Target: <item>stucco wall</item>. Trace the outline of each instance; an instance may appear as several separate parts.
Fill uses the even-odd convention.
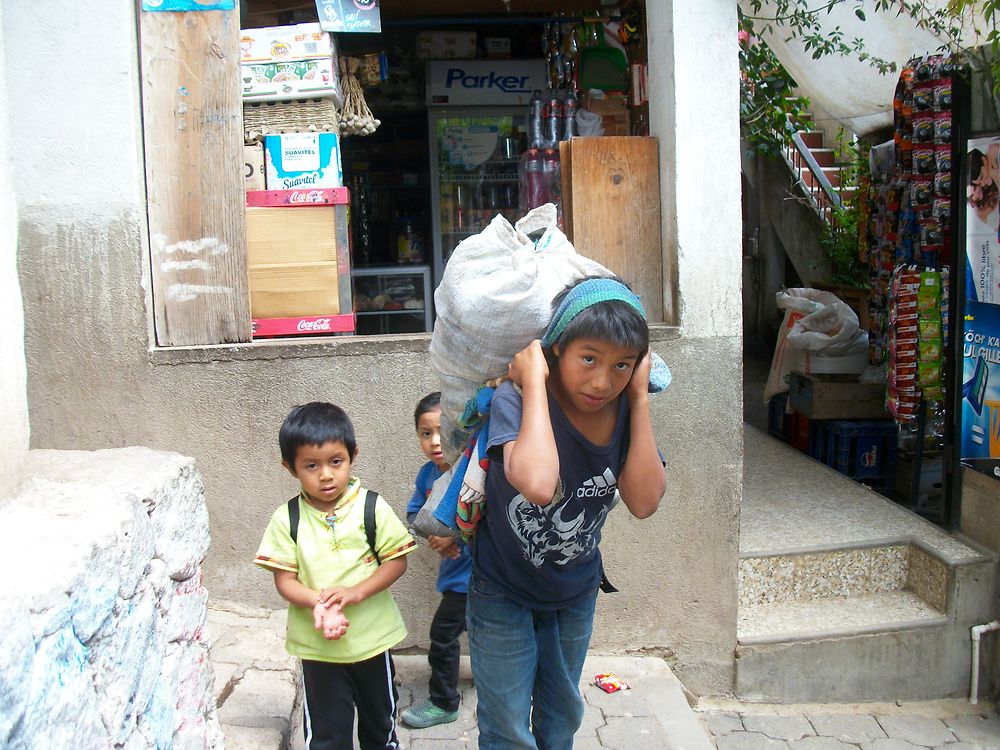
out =
[[[270,576],[249,564],[269,514],[296,489],[279,465],[276,430],[291,405],[316,398],[338,401],[354,418],[361,450],[357,471],[402,510],[421,458],[412,433],[411,411],[417,399],[436,387],[427,352],[428,337],[263,345],[149,352],[149,321],[146,304],[146,246],[133,3],[105,0],[80,12],[48,1],[25,8],[5,6],[7,59],[31,50],[38,18],[57,11],[78,15],[46,31],[70,61],[90,54],[88,68],[117,83],[97,91],[71,73],[51,91],[35,92],[26,65],[11,86],[10,98],[32,100],[17,116],[14,169],[20,196],[21,283],[24,290],[33,446],[84,449],[139,444],[194,456],[204,479],[213,544],[205,566],[205,582],[212,597],[279,606]],[[732,62],[719,65],[717,74],[734,76],[717,88],[733,101],[732,130],[697,129],[691,116],[675,117],[705,92],[690,85],[653,124],[654,135],[672,141],[672,152],[701,151],[665,176],[664,216],[684,219],[664,232],[685,245],[678,262],[681,329],[659,329],[655,346],[675,371],[675,385],[654,403],[654,426],[668,462],[669,488],[659,514],[637,523],[622,509],[611,515],[603,546],[610,574],[623,593],[602,598],[593,642],[595,650],[642,650],[667,656],[690,688],[700,694],[730,691],[735,640],[738,513],[742,460],[739,294],[739,168],[735,97],[735,5],[713,1],[678,26],[690,33],[707,24],[710,38],[732,46]],[[411,631],[410,645],[424,645],[437,594],[433,591],[434,558],[424,550],[412,558],[410,572],[393,588]],[[677,185],[702,168],[716,173],[724,202],[707,205],[698,183],[681,192]],[[101,145],[95,145],[94,132],[79,128],[101,100]],[[31,164],[59,162],[67,154],[77,164],[40,175]],[[44,109],[60,114],[43,133],[34,125]],[[122,43],[96,46],[85,40],[99,32]],[[651,18],[666,8],[674,14],[672,4],[651,2]],[[685,73],[706,82],[698,60]],[[99,165],[93,163],[93,149],[105,149]]]
[[[4,323],[0,328],[0,424],[5,425],[0,442],[0,503],[16,493],[22,479],[29,441],[28,407],[26,389],[26,370],[24,354],[23,315],[17,271],[17,217],[16,204],[12,198],[14,189],[10,165],[8,130],[7,102],[0,97],[0,196],[5,196],[0,202],[0,318]],[[4,92],[6,84],[5,61],[0,55],[0,92]],[[3,39],[3,20],[0,16],[0,39]]]

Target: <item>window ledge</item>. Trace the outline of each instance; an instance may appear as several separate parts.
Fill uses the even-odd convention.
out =
[[[259,361],[318,358],[406,353],[426,353],[429,349],[431,334],[398,335],[323,337],[254,341],[250,343],[180,347],[154,348],[148,352],[149,361],[155,365],[178,365],[217,362]],[[680,337],[678,327],[663,325],[651,325],[650,330],[650,342],[670,341]]]

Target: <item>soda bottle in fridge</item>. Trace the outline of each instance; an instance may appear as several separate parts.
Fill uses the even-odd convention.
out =
[[[554,149],[546,149],[542,156],[542,171],[544,187],[547,194],[545,202],[550,202],[556,204],[558,220],[561,227],[562,222],[561,205],[561,176],[559,152]]]
[[[545,149],[557,148],[562,136],[564,114],[563,107],[563,103],[556,90],[551,90],[549,94],[544,112],[544,123],[545,127],[544,136]]]
[[[578,103],[574,92],[571,90],[567,92],[564,104],[564,111],[562,140],[568,140],[577,135],[575,118],[578,108]]]
[[[544,170],[544,164],[542,152],[532,147],[521,156],[518,168],[520,207],[520,212],[523,214],[532,209],[549,202],[549,197]]]
[[[529,104],[528,131],[529,143],[529,147],[533,149],[540,149],[544,147],[544,124],[543,120],[544,106],[541,90],[535,89]]]

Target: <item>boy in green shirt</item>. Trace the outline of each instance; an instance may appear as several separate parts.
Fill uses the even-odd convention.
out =
[[[406,570],[406,556],[416,548],[413,539],[382,496],[375,497],[375,543],[370,547],[365,524],[365,491],[350,471],[358,453],[353,427],[346,413],[334,404],[315,402],[293,408],[278,433],[283,465],[302,484],[298,500],[280,506],[272,515],[254,562],[273,572],[278,593],[289,602],[286,647],[289,653],[302,659],[304,692],[304,731],[308,750],[353,750],[354,707],[358,712],[358,737],[361,750],[399,748],[394,723],[398,695],[393,682],[395,670],[389,649],[405,639],[406,630],[399,610],[388,589]]]

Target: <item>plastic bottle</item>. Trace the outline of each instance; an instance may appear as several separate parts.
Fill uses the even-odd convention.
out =
[[[546,202],[551,202],[556,205],[558,218],[561,226],[561,176],[559,152],[554,149],[548,149],[543,152],[542,161],[543,180],[547,194]]]
[[[529,148],[534,149],[540,149],[544,147],[543,118],[544,104],[540,90],[535,89],[529,103],[528,131],[529,143]]]
[[[544,141],[544,147],[549,149],[557,147],[561,139],[563,128],[563,104],[556,90],[552,90],[547,100],[544,115],[545,126]]]
[[[571,89],[567,94],[564,104],[564,119],[562,140],[568,140],[577,135],[576,128],[576,115],[578,108],[578,102],[574,93]]]
[[[523,213],[549,202],[549,194],[544,171],[544,164],[542,152],[535,147],[525,152],[520,159],[518,170],[519,182],[520,212]]]

